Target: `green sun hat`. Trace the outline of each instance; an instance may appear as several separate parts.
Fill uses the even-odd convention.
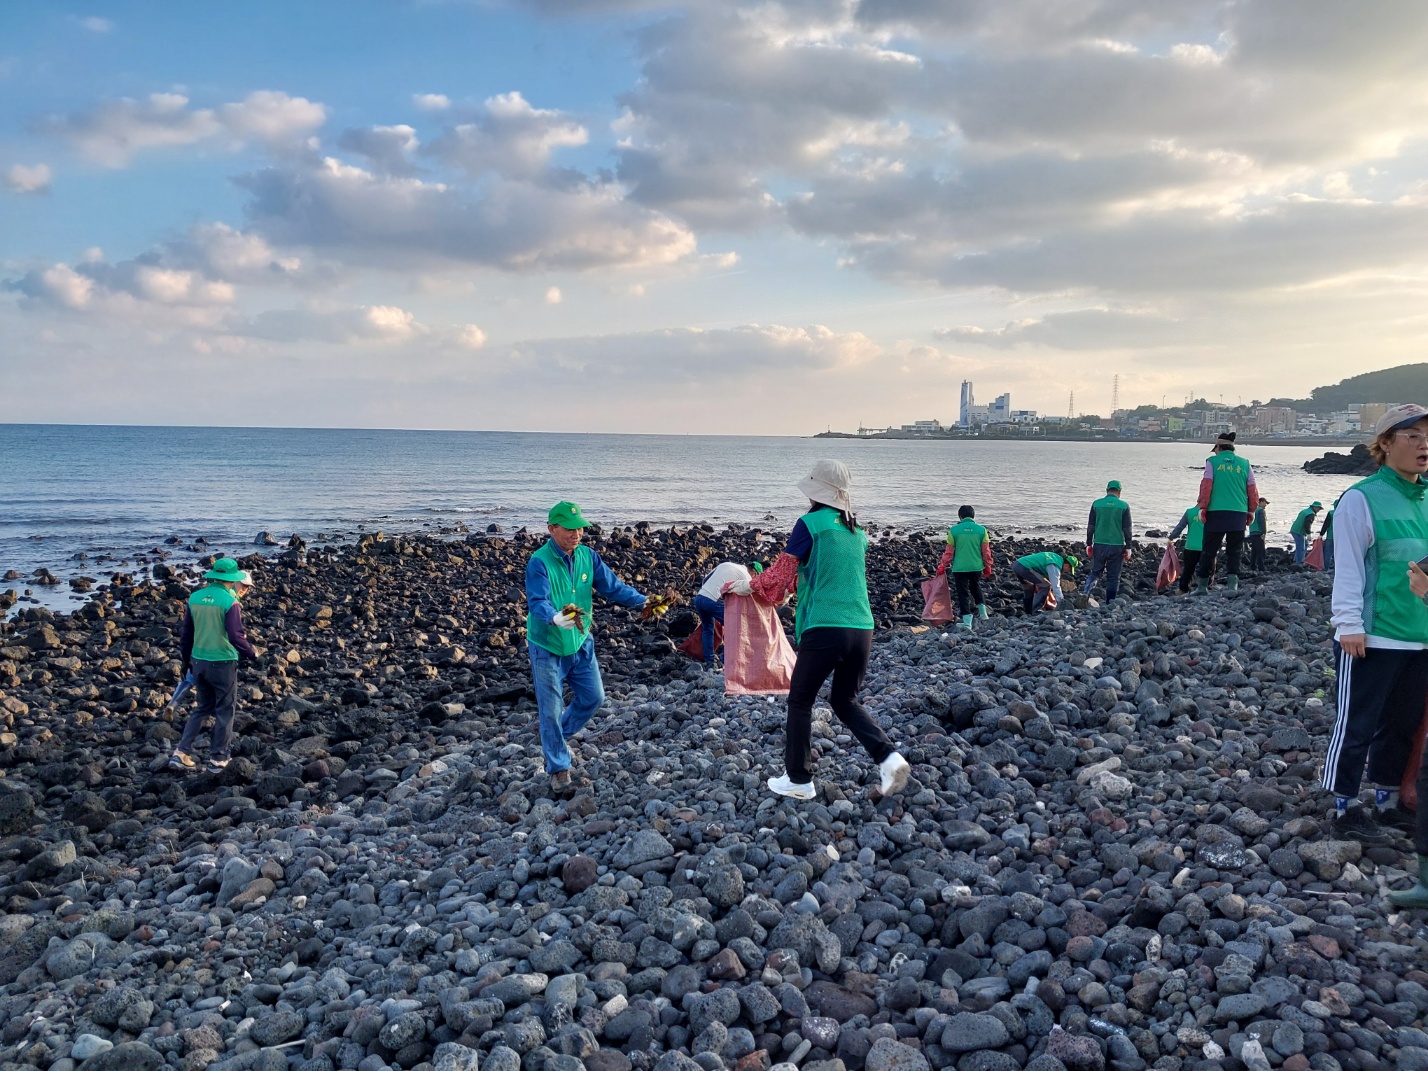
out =
[[[240,569],[237,562],[233,558],[224,557],[216,560],[213,564],[212,568],[203,574],[204,579],[215,580],[223,582],[245,584],[251,584],[251,576],[247,571]]]
[[[1122,486],[1119,480],[1110,480],[1106,486],[1106,491],[1118,491],[1122,490]]]
[[[578,505],[569,501],[561,501],[551,508],[548,514],[548,524],[572,530],[588,527],[593,523],[584,518]]]
[[[1320,510],[1323,508],[1322,503],[1318,501],[1314,501],[1311,505],[1310,509]]]

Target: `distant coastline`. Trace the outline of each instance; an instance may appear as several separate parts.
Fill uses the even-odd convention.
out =
[[[1211,440],[1165,436],[1148,437],[1099,434],[1047,434],[1025,435],[999,434],[927,434],[894,430],[863,434],[828,430],[811,436],[818,439],[885,440],[940,442],[956,441],[1010,443],[1025,442],[1087,442],[1112,444],[1199,443],[1209,447]],[[1301,436],[1293,437],[1240,438],[1237,443],[1244,446],[1338,447],[1358,445],[1365,440],[1357,436]]]

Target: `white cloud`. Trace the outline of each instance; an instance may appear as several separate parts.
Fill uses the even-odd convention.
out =
[[[477,324],[466,324],[461,327],[456,335],[456,343],[460,348],[470,350],[478,350],[484,347],[487,341],[487,334]]]
[[[489,98],[471,120],[448,128],[423,151],[449,165],[457,167],[474,176],[495,172],[511,178],[535,179],[547,172],[553,153],[558,149],[585,145],[589,140],[588,130],[569,116],[559,111],[535,108],[516,91]]]
[[[3,174],[3,185],[14,192],[30,194],[47,192],[53,176],[51,168],[44,164],[29,165],[13,164]]]
[[[156,148],[182,146],[226,138],[232,147],[253,141],[274,152],[287,152],[305,144],[309,136],[325,121],[325,106],[277,91],[255,91],[240,102],[225,104],[216,109],[190,109],[188,96],[178,92],[154,93],[141,101],[127,98],[102,102],[90,112],[48,119],[44,129],[73,143],[81,153],[105,167],[124,168],[139,151]]]
[[[300,342],[309,341],[336,344],[372,343],[389,345],[407,342],[429,333],[429,328],[417,321],[414,313],[396,306],[376,305],[334,308],[279,309],[262,312],[241,328],[241,333],[254,338],[278,342]]]
[[[90,16],[78,19],[80,26],[89,31],[98,34],[108,34],[114,30],[115,24],[111,19],[95,16]]]
[[[413,128],[404,124],[386,126],[378,126],[362,129],[349,129],[342,134],[338,141],[338,148],[365,157],[374,169],[387,174],[400,175],[414,175],[418,172],[408,157],[419,148],[420,143]]]
[[[412,100],[415,107],[422,111],[433,112],[445,110],[451,106],[451,102],[448,96],[441,94],[422,93],[413,95]]]
[[[544,300],[547,305],[557,305],[562,303],[563,299],[563,294],[559,287],[552,286],[545,291]]]

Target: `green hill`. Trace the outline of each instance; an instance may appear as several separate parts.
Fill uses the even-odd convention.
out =
[[[1412,401],[1428,405],[1428,363],[1405,365],[1367,373],[1345,379],[1337,384],[1315,388],[1308,399],[1272,399],[1268,404],[1278,406],[1289,406],[1301,411],[1323,413],[1343,410],[1352,402],[1390,402],[1395,403]]]

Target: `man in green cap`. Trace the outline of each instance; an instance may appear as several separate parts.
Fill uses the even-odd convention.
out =
[[[1021,583],[1023,590],[1022,606],[1024,613],[1030,614],[1045,607],[1052,610],[1059,602],[1061,574],[1063,568],[1069,573],[1073,573],[1080,563],[1077,558],[1052,551],[1044,551],[1020,557],[1013,564],[1012,571]]]
[[[194,769],[193,747],[205,721],[211,717],[209,773],[221,772],[229,763],[233,719],[235,714],[237,671],[240,660],[255,660],[257,656],[245,633],[240,600],[252,586],[251,574],[241,569],[233,558],[218,558],[203,576],[208,583],[194,592],[189,599],[180,635],[182,674],[193,676],[198,703],[166,765],[171,770]]]
[[[539,730],[544,761],[554,792],[566,792],[572,787],[571,756],[566,740],[582,729],[603,703],[604,693],[600,670],[594,654],[592,627],[593,593],[617,605],[633,608],[644,607],[646,596],[621,582],[595,551],[582,544],[582,530],[590,525],[575,502],[563,501],[552,507],[548,515],[548,540],[531,557],[526,568],[527,636],[534,688],[537,696]],[[573,695],[569,704],[564,704],[563,687],[568,684]]]
[[[1316,501],[1299,512],[1291,527],[1291,533],[1294,543],[1293,561],[1297,564],[1303,564],[1307,553],[1309,540],[1312,533],[1314,521],[1323,508],[1320,502]]]
[[[1116,599],[1123,562],[1129,559],[1132,542],[1132,523],[1129,507],[1121,498],[1121,482],[1113,479],[1106,484],[1106,495],[1092,503],[1088,520],[1086,542],[1090,567],[1082,593],[1090,595],[1101,572],[1105,572],[1106,602]]]

